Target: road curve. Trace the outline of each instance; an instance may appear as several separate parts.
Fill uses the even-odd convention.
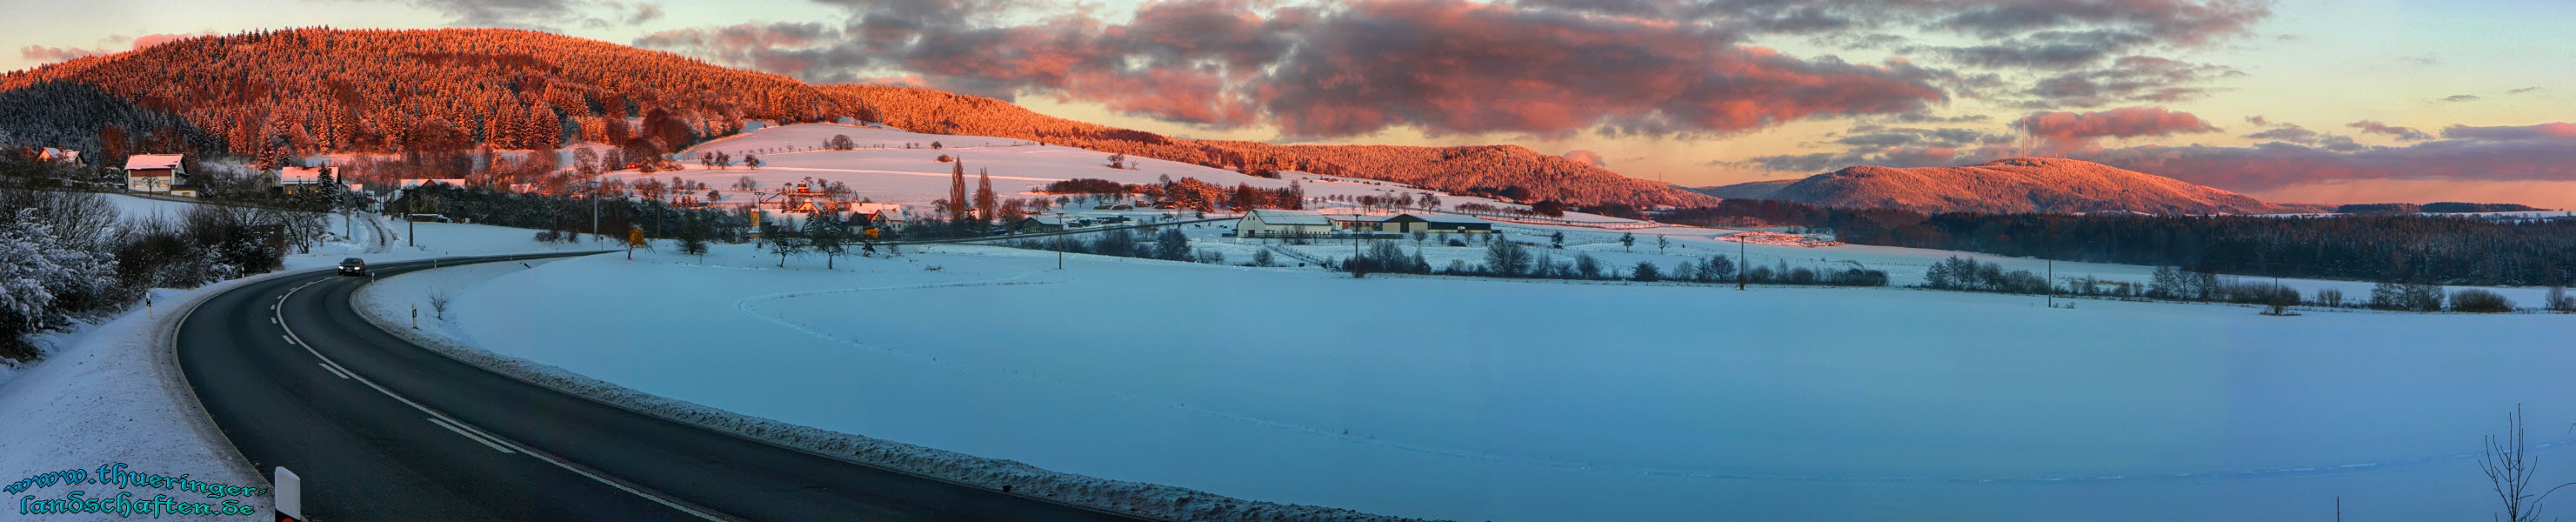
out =
[[[629,521],[750,520],[1138,520],[1142,519],[848,462],[675,422],[523,382],[420,348],[373,326],[356,313],[350,297],[369,278],[341,277],[326,270],[272,278],[214,295],[182,319],[175,346],[184,376],[213,421],[262,475],[281,465],[303,476],[304,510],[309,520],[606,520]],[[440,266],[562,256],[567,254],[441,259]],[[424,261],[378,265],[377,277],[430,268]],[[568,328],[607,328],[625,325],[564,325]]]

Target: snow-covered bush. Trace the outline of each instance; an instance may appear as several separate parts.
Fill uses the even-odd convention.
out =
[[[25,339],[27,334],[67,325],[73,320],[118,303],[115,260],[111,254],[99,250],[100,242],[81,231],[60,230],[39,215],[37,208],[19,208],[0,223],[0,359],[27,361],[38,355]]]

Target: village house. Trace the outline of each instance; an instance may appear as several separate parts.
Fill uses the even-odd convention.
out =
[[[189,197],[196,197],[201,189],[184,170],[184,156],[179,154],[138,154],[130,157],[124,168],[130,192],[155,193]]]
[[[51,163],[63,165],[78,165],[81,160],[81,152],[72,150],[50,147],[41,147],[36,150],[36,159],[41,162]]]
[[[464,187],[467,179],[459,178],[420,178],[416,179],[407,179],[399,180],[398,187],[402,189],[411,189],[430,184],[441,184],[453,187]]]
[[[332,167],[325,166],[321,167],[285,167],[280,169],[274,185],[278,192],[289,194],[299,194],[323,191],[337,176]]]
[[[1013,229],[1017,233],[1037,233],[1060,232],[1066,229],[1066,223],[1064,219],[1058,216],[1050,215],[1034,215],[1024,217],[1014,223]]]
[[[1255,209],[1249,212],[1239,220],[1236,230],[1240,237],[1308,237],[1329,234],[1335,227],[1335,222],[1319,212],[1306,210]]]
[[[850,220],[854,225],[866,227],[899,228],[909,223],[909,217],[902,206],[889,203],[860,202],[850,204],[851,216]]]

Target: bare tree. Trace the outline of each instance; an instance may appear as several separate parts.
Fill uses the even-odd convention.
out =
[[[2519,403],[2508,419],[2508,433],[2503,436],[2489,435],[2485,437],[2485,454],[2479,464],[2481,469],[2489,479],[2503,509],[2498,522],[2538,522],[2545,498],[2559,489],[2576,483],[2562,484],[2536,495],[2530,493],[2537,462],[2530,457],[2525,438],[2522,409]]]
[[[429,304],[437,315],[438,319],[443,321],[443,313],[448,307],[451,301],[451,297],[444,290],[434,290],[429,293],[428,298]]]

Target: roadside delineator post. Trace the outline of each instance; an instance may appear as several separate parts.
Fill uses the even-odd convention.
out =
[[[273,496],[276,522],[301,522],[305,520],[301,507],[301,498],[300,477],[286,468],[280,466],[274,468],[273,479]]]

